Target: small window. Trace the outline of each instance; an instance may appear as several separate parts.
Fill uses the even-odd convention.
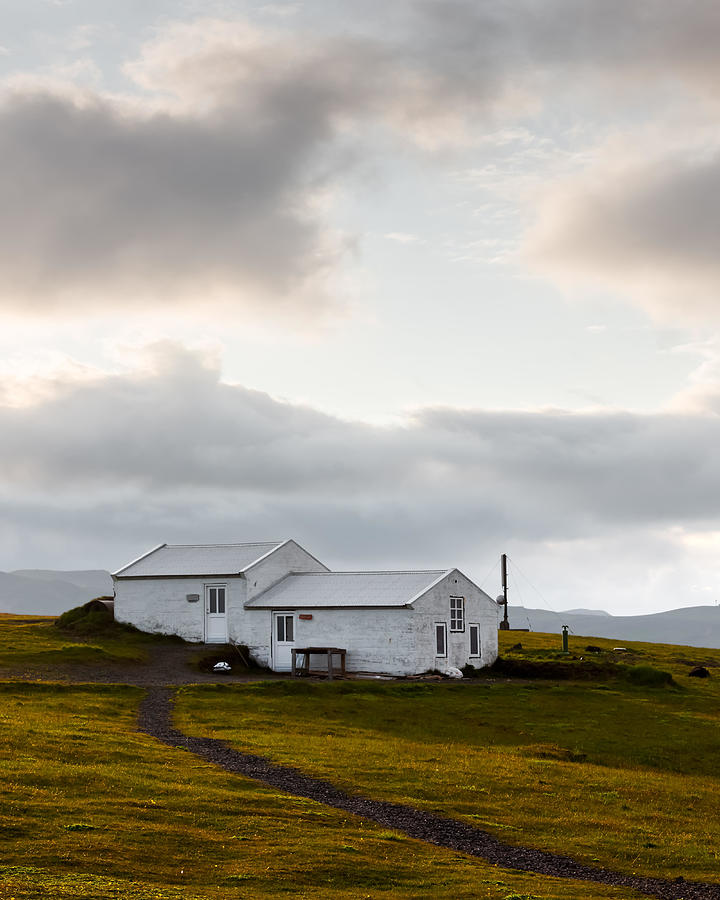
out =
[[[450,597],[450,628],[451,632],[463,632],[465,628],[464,601],[464,597]]]
[[[225,607],[226,591],[225,587],[208,587],[208,612],[211,614],[225,614]]]
[[[446,623],[435,623],[436,657],[447,657],[447,628]]]
[[[480,646],[480,628],[479,624],[470,624],[469,629],[470,657],[480,657],[481,653]]]
[[[276,624],[277,640],[281,642],[292,642],[294,639],[294,620],[292,614],[288,615],[283,615],[276,616]]]

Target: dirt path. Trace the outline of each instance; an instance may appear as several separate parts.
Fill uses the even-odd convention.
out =
[[[214,739],[190,737],[172,726],[173,689],[165,687],[151,687],[139,710],[139,730],[171,746],[183,748],[228,771],[250,777],[292,795],[301,796],[376,822],[416,839],[481,858],[499,866],[546,875],[599,883],[631,889],[664,900],[720,900],[720,885],[633,876],[606,869],[588,867],[562,855],[504,844],[487,833],[460,822],[447,819],[406,806],[349,795],[327,782],[310,777],[294,769],[273,764],[264,758],[239,752]]]
[[[44,680],[79,683],[118,683],[149,687],[199,683],[242,682],[280,677],[262,670],[250,675],[243,669],[238,670],[241,674],[222,674],[201,672],[191,664],[192,659],[201,653],[203,645],[173,644],[161,644],[148,648],[148,661],[124,663],[120,661],[103,663],[90,663],[86,665],[75,663],[65,665],[61,664],[32,665],[9,667],[0,667],[0,680]],[[232,662],[232,654],[227,657]]]

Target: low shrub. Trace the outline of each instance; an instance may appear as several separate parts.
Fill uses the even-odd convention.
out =
[[[554,660],[524,659],[498,657],[494,664],[485,671],[491,674],[528,679],[579,680],[605,680],[609,678],[615,678],[619,676],[621,667],[614,662],[606,661],[563,659]]]
[[[659,669],[650,665],[637,665],[635,666],[625,667],[624,676],[632,684],[647,687],[659,687],[672,686],[677,685],[670,673]]]
[[[463,675],[463,678],[473,678],[477,677],[482,674],[482,670],[477,668],[471,663],[467,663],[465,666],[461,667],[461,671]]]

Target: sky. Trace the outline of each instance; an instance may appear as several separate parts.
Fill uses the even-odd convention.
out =
[[[625,615],[720,603],[720,7],[711,0],[366,0],[261,3],[237,0],[0,0],[0,568],[116,568],[158,543],[231,542],[295,538],[333,569],[459,568],[494,596],[500,591],[498,556],[511,558],[511,601],[549,609],[592,608]]]

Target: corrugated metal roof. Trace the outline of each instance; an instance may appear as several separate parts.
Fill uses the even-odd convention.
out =
[[[249,608],[351,607],[401,607],[409,604],[452,570],[433,570],[427,571],[342,572],[292,574],[245,604]]]
[[[161,545],[112,574],[121,577],[162,576],[210,576],[240,573],[286,541],[249,543],[202,545]]]

